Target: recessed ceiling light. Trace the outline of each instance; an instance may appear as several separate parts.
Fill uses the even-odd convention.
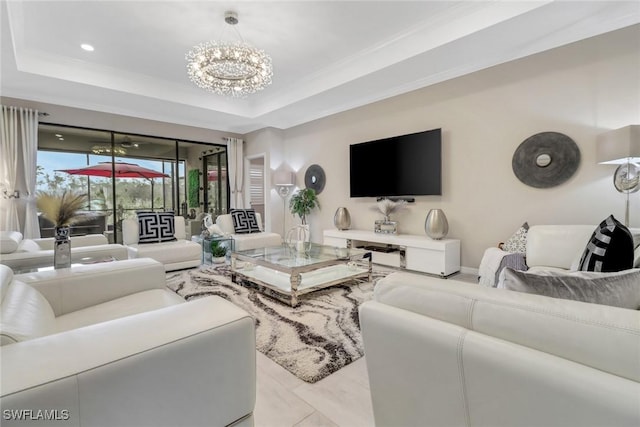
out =
[[[63,136],[60,134],[55,134],[55,136],[59,138]]]
[[[60,136],[59,140],[62,141],[65,139],[61,137]]]
[[[94,51],[94,47],[92,45],[88,44],[84,43],[86,44],[81,44],[81,48],[85,50],[86,51]]]

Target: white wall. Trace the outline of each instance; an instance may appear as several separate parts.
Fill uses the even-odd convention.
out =
[[[402,233],[424,234],[423,225],[428,209],[441,207],[447,215],[450,227],[449,237],[462,239],[462,266],[477,267],[486,248],[506,239],[526,220],[531,224],[597,224],[611,212],[622,221],[624,199],[613,187],[611,177],[616,167],[595,164],[595,144],[597,135],[607,130],[640,123],[640,26],[636,26],[485,70],[417,91],[283,131],[284,161],[298,171],[298,186],[304,186],[304,170],[315,162],[324,168],[327,178],[326,186],[319,198],[322,208],[310,216],[313,241],[322,241],[322,229],[333,228],[333,216],[337,207],[346,206],[351,214],[353,228],[369,230],[380,216],[370,209],[376,202],[373,198],[349,198],[349,144],[436,128],[443,129],[443,196],[420,196],[408,210],[396,216]],[[512,172],[511,159],[518,145],[531,135],[545,131],[561,132],[573,138],[581,150],[581,164],[573,177],[561,185],[548,189],[535,189],[520,182]],[[640,192],[633,195],[631,226],[640,227]],[[258,135],[246,135],[248,152],[252,151]],[[288,226],[295,220],[287,212]]]
[[[272,190],[265,192],[265,227],[266,231],[271,231],[283,234],[284,202],[273,187],[272,180],[274,171],[284,164],[285,160],[284,147],[284,137],[282,131],[274,128],[267,128],[245,135],[245,157],[252,157],[258,155],[264,155],[264,159],[267,171],[272,171],[265,174],[265,184],[267,189]]]

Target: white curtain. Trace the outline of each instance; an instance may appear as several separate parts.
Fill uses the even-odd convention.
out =
[[[21,195],[21,198],[25,204],[25,217],[23,231],[24,238],[40,238],[40,232],[36,203],[36,182],[38,135],[38,111],[29,109],[20,108],[20,120],[22,145],[24,181],[26,186],[26,192]]]
[[[228,162],[229,162],[228,167],[229,185],[231,193],[231,197],[230,204],[231,208],[236,208],[240,209],[244,208],[244,194],[243,190],[244,186],[243,173],[244,169],[243,140],[236,138],[225,138],[227,142]]]
[[[21,231],[19,221],[17,207],[19,193],[17,187],[18,151],[19,153],[18,130],[18,109],[14,107],[8,107],[3,105],[0,120],[0,226],[0,230],[7,231]]]

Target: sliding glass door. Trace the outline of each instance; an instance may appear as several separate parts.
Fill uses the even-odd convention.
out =
[[[83,231],[105,233],[116,242],[121,242],[121,225],[123,218],[136,218],[136,212],[141,210],[172,211],[179,215],[194,217],[199,212],[225,213],[228,209],[228,187],[226,179],[226,147],[195,142],[47,124],[40,124],[39,129],[38,174],[37,191],[61,192],[65,190],[87,194],[89,200],[86,208],[93,216],[102,218],[101,222],[93,228]],[[116,174],[115,179],[110,176],[74,175],[62,170],[96,166],[104,162],[115,163]],[[118,170],[125,163],[139,167],[143,172],[131,177],[120,176]],[[202,163],[202,153],[215,152],[210,165]],[[53,225],[41,222],[41,234],[49,235]],[[188,184],[187,177],[191,171],[196,180]],[[188,201],[188,192],[195,193],[195,201]],[[204,177],[211,177],[211,182],[205,181]],[[82,234],[83,230],[79,229],[77,234]]]

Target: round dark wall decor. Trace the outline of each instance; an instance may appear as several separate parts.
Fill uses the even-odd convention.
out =
[[[305,187],[315,190],[316,194],[320,194],[324,188],[326,179],[324,171],[320,165],[314,164],[307,168],[305,175]]]
[[[512,158],[512,166],[514,173],[519,180],[525,184],[537,188],[548,188],[556,186],[568,180],[576,171],[580,162],[580,151],[576,143],[569,137],[561,133],[553,132],[542,132],[529,137],[519,145]]]

